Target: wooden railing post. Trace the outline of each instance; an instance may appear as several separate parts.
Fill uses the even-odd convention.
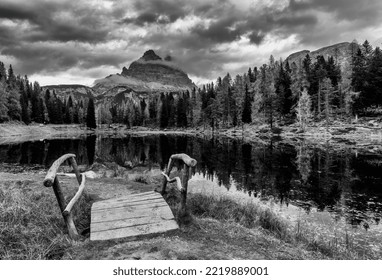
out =
[[[187,196],[188,182],[192,175],[191,170],[192,172],[192,167],[196,167],[197,161],[193,159],[186,154],[175,154],[170,157],[166,173],[163,172],[162,175],[164,176],[162,188],[162,196],[165,192],[165,189],[168,182],[172,182],[177,181],[177,187],[180,192],[180,204],[178,214],[178,216],[182,218],[187,216]],[[170,179],[169,176],[172,169],[174,159],[175,160],[183,161],[184,167],[182,178],[177,177]]]
[[[172,157],[170,157],[167,168],[165,172],[166,175],[169,176],[173,167],[173,162],[171,158]],[[166,178],[164,178],[162,184],[162,189],[160,193],[163,195],[166,193],[166,189],[167,183],[168,182]]]
[[[65,223],[67,227],[69,235],[72,239],[76,240],[80,238],[80,237],[76,228],[73,220],[73,216],[71,211],[74,205],[79,199],[84,189],[85,185],[85,178],[84,174],[81,175],[78,169],[74,154],[67,154],[62,156],[54,162],[48,171],[43,183],[47,188],[52,186],[55,195]],[[77,178],[78,183],[80,184],[79,189],[76,194],[72,199],[67,205],[59,182],[57,177],[57,173],[58,169],[62,163],[66,161],[67,159],[69,163],[72,166]]]
[[[187,165],[185,165],[185,167],[182,180],[183,183],[182,184],[180,207],[181,213],[186,213],[187,211],[186,202],[187,198],[187,194],[189,175],[189,171],[190,167]]]

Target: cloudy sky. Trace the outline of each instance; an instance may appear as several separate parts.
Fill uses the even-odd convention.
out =
[[[357,39],[360,43],[367,39],[372,43],[382,37],[382,0],[229,0],[126,0],[122,1],[114,0],[51,0],[0,0],[0,60],[7,65],[12,64],[16,73],[27,74],[31,80],[37,80],[43,85],[77,83],[91,85],[95,79],[119,72],[123,66],[127,66],[142,55],[145,50],[152,49],[162,56],[171,55],[179,66],[197,83],[209,80],[214,80],[228,72],[232,75],[245,72],[248,68],[266,63],[271,53],[277,58],[286,58],[290,53],[304,49],[314,50],[327,45]]]

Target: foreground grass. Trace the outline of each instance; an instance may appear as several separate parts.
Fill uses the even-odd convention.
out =
[[[275,236],[280,240],[309,251],[314,251],[331,259],[361,259],[374,258],[377,256],[361,254],[354,249],[351,245],[352,242],[346,233],[341,237],[335,239],[330,239],[320,236],[316,233],[314,228],[304,228],[300,222],[294,225],[284,219],[273,212],[268,208],[252,202],[241,204],[223,196],[219,197],[213,197],[200,194],[192,194],[188,200],[189,211],[195,216],[203,218],[211,218],[228,223],[235,222],[247,228],[253,228],[260,227],[266,230]]]
[[[345,241],[320,239],[311,234],[315,230],[302,224],[292,225],[278,216],[270,210],[254,203],[240,204],[225,196],[215,197],[189,193],[188,201],[189,216],[187,222],[182,224],[180,230],[160,235],[139,237],[135,240],[123,239],[108,241],[90,242],[86,235],[81,241],[73,241],[69,239],[57,202],[52,190],[42,186],[41,179],[27,180],[0,182],[0,259],[363,259],[369,256],[359,255],[348,245],[352,242],[347,236]],[[85,194],[78,206],[75,215],[75,223],[80,233],[88,229],[90,221],[90,210],[92,198]],[[111,187],[116,184],[115,180],[106,186],[106,180],[92,181],[93,198],[100,190],[119,192]],[[167,194],[166,199],[176,214],[179,203],[179,193],[174,191]],[[74,195],[76,184],[71,187],[68,180],[62,183],[68,200]],[[129,189],[135,186],[139,189],[147,185],[130,181]],[[120,188],[126,188],[125,182]]]
[[[64,222],[59,210],[57,202],[52,190],[44,188],[41,184],[26,180],[28,181],[11,181],[2,183],[0,187],[0,259],[60,259],[65,252],[73,243],[66,234]],[[86,194],[76,207],[75,220],[76,225],[79,232],[89,227],[90,221],[90,199]],[[76,190],[69,190],[67,198],[68,201],[74,194]]]

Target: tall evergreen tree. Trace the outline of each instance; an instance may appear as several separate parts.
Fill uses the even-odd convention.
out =
[[[271,128],[272,129],[274,121],[274,113],[275,92],[273,72],[273,69],[264,64],[260,69],[260,82],[259,89],[262,96],[262,104],[264,115],[266,120],[269,124]]]
[[[95,109],[94,102],[93,98],[90,98],[88,104],[87,112],[86,123],[87,127],[95,129],[97,127],[96,123],[95,114]]]
[[[0,83],[5,83],[7,80],[7,76],[6,69],[4,63],[0,61]]]
[[[19,92],[15,89],[10,89],[8,93],[7,99],[8,109],[8,114],[10,119],[13,120],[21,120],[21,108],[19,98]]]
[[[29,124],[31,121],[29,107],[29,102],[27,94],[27,92],[24,87],[24,83],[22,82],[21,81],[19,91],[21,110],[21,117],[22,121],[26,124]]]
[[[9,120],[8,113],[8,108],[7,104],[8,94],[2,82],[0,80],[0,123],[5,121]]]
[[[165,93],[161,93],[161,97],[160,98],[161,102],[160,117],[160,126],[161,128],[165,128],[168,126],[168,122],[169,118],[168,113],[169,109],[168,108],[168,100],[164,94]]]
[[[242,122],[248,124],[252,122],[252,100],[250,95],[248,91],[248,86],[246,83],[245,88],[245,95],[243,107],[242,116]]]
[[[182,95],[181,97],[180,95],[177,104],[177,126],[180,127],[186,127],[187,125],[187,115],[186,111],[187,109],[185,105],[185,96]]]
[[[309,123],[311,119],[312,114],[311,113],[311,100],[309,94],[308,96],[307,88],[305,87],[301,94],[295,110],[296,110],[297,120],[302,131],[305,131],[307,126]]]
[[[13,70],[12,65],[10,65],[8,71],[7,83],[9,88],[15,88],[16,86],[16,77]]]

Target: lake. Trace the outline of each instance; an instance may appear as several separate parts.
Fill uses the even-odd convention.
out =
[[[131,136],[120,138],[93,136],[77,139],[47,140],[4,145],[0,145],[0,164],[8,166],[49,167],[55,159],[68,152],[75,153],[79,165],[91,165],[96,157],[128,167],[164,168],[173,153],[186,153],[198,161],[194,176],[190,183],[190,191],[201,191],[211,195],[230,195],[233,199],[252,200],[271,207],[286,219],[290,220],[295,230],[314,229],[311,234],[333,243],[344,242],[366,252],[371,251],[381,255],[382,226],[380,222],[382,211],[382,155],[358,152],[354,149],[328,146],[318,148],[301,141],[292,142],[264,140],[251,143],[243,143],[240,139],[218,138],[201,138],[186,136],[154,135],[150,136]]]

